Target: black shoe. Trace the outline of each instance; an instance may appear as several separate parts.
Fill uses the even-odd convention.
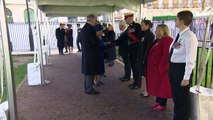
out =
[[[94,89],[92,89],[92,90],[95,95],[100,94],[100,92]]]
[[[120,77],[119,80],[122,80],[126,77]]]
[[[103,62],[106,63],[106,64],[110,62],[106,60]]]
[[[130,84],[128,87],[131,89],[137,89],[141,87],[139,86],[134,84]]]
[[[87,94],[90,95],[97,95],[101,93],[99,92],[94,89],[93,89],[89,91],[84,92]]]
[[[121,82],[126,82],[130,80],[130,78],[124,78],[119,80],[123,81]]]
[[[100,81],[98,82],[100,85],[104,85],[104,83]]]
[[[104,74],[102,74],[101,77],[108,77]]]
[[[65,51],[66,54],[68,51]]]

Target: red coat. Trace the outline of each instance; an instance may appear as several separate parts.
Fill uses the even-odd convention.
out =
[[[146,77],[148,94],[152,96],[160,97],[165,98],[171,98],[172,96],[170,84],[168,71],[169,69],[169,64],[168,60],[169,54],[169,47],[173,40],[171,37],[162,37],[162,38],[155,41],[154,41],[150,47],[147,52],[147,58]]]

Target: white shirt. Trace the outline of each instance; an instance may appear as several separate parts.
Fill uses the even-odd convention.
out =
[[[121,34],[124,33],[127,28],[127,26],[125,29],[121,31]]]
[[[171,62],[174,63],[186,63],[184,76],[183,79],[184,80],[189,80],[193,69],[195,66],[195,64],[197,53],[198,42],[196,36],[189,28],[189,27],[183,30],[179,33],[180,35],[179,40],[178,38],[177,44],[178,42],[180,43],[179,47],[173,49],[173,53],[171,57]],[[174,42],[174,40],[170,47],[170,49]]]

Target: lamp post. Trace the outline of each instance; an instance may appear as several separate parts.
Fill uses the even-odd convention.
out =
[[[30,51],[33,51],[34,49],[34,44],[32,31],[30,18],[29,7],[28,2],[30,2],[30,0],[26,0],[27,14],[28,23],[29,27],[29,39],[30,47]]]

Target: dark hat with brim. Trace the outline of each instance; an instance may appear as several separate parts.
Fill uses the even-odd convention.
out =
[[[66,25],[64,23],[60,23],[60,27],[62,25]]]
[[[103,30],[103,26],[102,28],[101,24],[97,24],[95,27],[96,32],[99,31]]]
[[[134,17],[134,14],[132,13],[124,13],[124,19],[127,19],[129,17]]]
[[[73,26],[71,24],[67,24],[67,26]]]

